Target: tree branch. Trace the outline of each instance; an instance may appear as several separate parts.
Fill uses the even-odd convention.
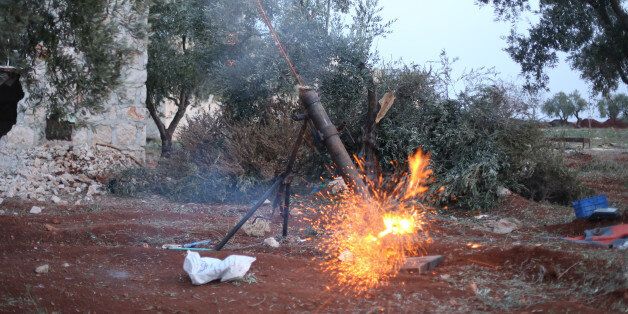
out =
[[[171,100],[178,108],[179,104],[179,100],[173,97],[169,96],[165,96],[165,98]]]
[[[184,116],[188,106],[189,106],[189,96],[185,90],[186,89],[182,89],[180,95],[179,102],[179,106],[177,106],[177,111],[173,119],[169,125],[167,129],[168,134],[172,135],[174,132],[179,123]]]
[[[610,0],[611,6],[613,10],[618,17],[625,31],[628,32],[628,13],[625,12],[622,7],[618,0]]]
[[[620,77],[625,84],[628,85],[628,75],[624,69],[621,66],[617,68]]]
[[[166,130],[165,126],[159,117],[157,111],[150,95],[147,95],[146,102],[146,106],[150,114],[158,129],[161,138],[164,139],[166,134]]]
[[[604,29],[607,34],[612,34],[618,26],[613,24],[612,20],[609,15],[606,6],[602,5],[598,2],[594,0],[586,0],[585,2],[591,7],[592,7],[597,14],[600,20],[600,24]],[[624,43],[621,49],[625,57],[628,58],[628,45]],[[623,20],[622,22],[619,24],[623,24]],[[626,13],[622,11],[622,13]]]

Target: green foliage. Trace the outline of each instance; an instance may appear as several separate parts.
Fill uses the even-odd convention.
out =
[[[620,83],[628,84],[628,14],[621,0],[595,0],[587,1],[565,0],[541,0],[538,11],[533,11],[540,19],[528,29],[527,34],[518,34],[515,27],[508,39],[509,45],[506,50],[516,62],[520,64],[531,88],[546,87],[548,79],[545,69],[556,65],[559,60],[559,52],[566,53],[573,69],[578,70],[583,78],[591,82],[594,91],[606,94],[617,89]],[[530,8],[530,0],[479,0],[483,4],[491,3],[494,7],[498,17],[515,21],[521,12],[530,12],[537,8]]]
[[[515,186],[513,186],[513,190],[524,196],[532,199],[536,201],[548,201],[565,205],[570,205],[572,201],[582,197],[589,191],[580,183],[575,172],[564,165],[564,161],[561,155],[554,150],[548,147],[541,146],[529,151],[527,155],[517,157],[520,160],[519,167],[512,169],[517,171],[515,177],[517,181]]]
[[[581,120],[580,113],[585,110],[589,107],[589,103],[583,98],[582,98],[577,90],[574,90],[569,96],[570,100],[573,105],[573,114],[576,118],[578,122]]]
[[[350,151],[357,152],[366,108],[366,91],[375,72],[378,95],[392,90],[396,96],[396,102],[378,128],[377,135],[379,157],[383,164],[402,163],[410,152],[420,147],[431,153],[432,165],[435,175],[434,189],[445,188],[438,196],[439,203],[469,209],[487,208],[496,205],[498,188],[504,186],[530,197],[566,203],[578,193],[578,185],[551,150],[544,146],[542,135],[534,125],[517,119],[526,116],[529,102],[509,85],[476,85],[452,100],[448,97],[447,90],[451,80],[447,61],[439,72],[417,66],[389,67],[374,72],[369,69],[376,60],[371,50],[373,39],[386,34],[387,24],[379,18],[377,2],[369,0],[348,2],[348,9],[326,4],[336,2],[283,0],[264,4],[287,51],[307,83],[316,86],[332,120],[339,127],[342,139]],[[274,43],[264,28],[241,30],[249,23],[243,23],[228,32],[239,32],[235,45],[217,53],[210,66],[212,77],[198,85],[215,92],[223,103],[223,114],[219,116],[206,115],[193,120],[181,130],[181,150],[169,161],[165,161],[156,169],[140,175],[143,189],[187,201],[206,201],[247,200],[242,195],[251,195],[281,171],[290,143],[294,140],[297,125],[288,118],[297,108],[293,79],[287,66],[278,54]],[[327,157],[306,149],[300,154],[299,165],[303,173],[316,174]],[[347,25],[344,12],[354,12],[353,21]],[[175,51],[173,57],[177,57],[182,51]],[[214,42],[208,47],[219,48]]]
[[[282,0],[265,3],[268,13],[284,47],[306,84],[319,87],[323,100],[332,98],[342,103],[337,106],[356,108],[353,96],[358,98],[362,91],[366,65],[374,59],[370,47],[374,38],[385,34],[389,23],[382,21],[378,13],[380,9],[375,0],[345,1],[296,1]],[[256,36],[245,37],[237,43],[229,57],[235,65],[221,67],[215,77],[213,86],[224,105],[225,114],[235,121],[256,120],[265,109],[270,99],[278,97],[287,101],[294,98],[294,86],[296,82],[291,76],[289,68],[281,57],[270,35],[264,26]],[[347,16],[346,12],[352,12],[352,20]],[[328,7],[328,3],[335,4]]]
[[[588,107],[588,103],[579,94],[575,89],[571,94],[568,95],[563,92],[556,93],[553,97],[545,102],[541,108],[544,113],[551,117],[557,117],[566,122],[569,117],[573,115],[580,121],[579,113]]]
[[[117,14],[130,8],[141,16],[144,9],[144,0],[110,1],[56,0],[43,2],[36,0],[1,0],[0,5],[0,59],[9,60],[11,64],[19,68],[35,103],[42,103],[48,106],[51,113],[61,115],[74,113],[81,108],[99,109],[103,101],[116,86],[121,68],[134,52],[133,48],[117,40],[116,35],[123,31],[138,37],[142,37],[142,31],[137,27],[142,23],[127,15],[121,26],[117,24]],[[44,69],[38,70],[38,75],[43,74],[50,87],[35,79],[35,69],[43,62]],[[122,30],[117,27],[126,28]]]
[[[628,119],[628,96],[624,94],[620,93],[604,98],[598,102],[597,106],[601,117],[607,117],[613,120],[615,120],[621,116],[625,119]]]
[[[505,187],[537,200],[547,200],[565,204],[580,194],[581,188],[570,171],[565,168],[560,158],[547,146],[542,133],[534,123],[516,119],[517,116],[525,116],[528,106],[522,102],[522,97],[510,86],[480,86],[462,93],[457,99],[442,99],[435,91],[437,80],[424,71],[409,71],[400,76],[408,85],[400,85],[397,91],[398,99],[387,117],[381,123],[378,133],[380,155],[385,162],[405,160],[405,156],[419,146],[431,153],[431,165],[436,180],[432,186],[434,191],[444,186],[443,192],[435,194],[439,203],[466,209],[490,208],[496,204],[498,187]]]
[[[243,34],[251,32],[255,20],[251,17],[252,13],[250,5],[235,6],[229,1],[212,1],[198,0],[190,1],[174,0],[158,0],[152,2],[150,8],[149,23],[151,27],[148,50],[149,54],[147,90],[152,102],[156,105],[168,100],[178,103],[182,101],[195,102],[205,100],[210,96],[210,92],[206,88],[214,67],[219,66],[228,60],[222,59],[230,48],[230,40],[238,40]],[[240,22],[228,21],[235,20]]]
[[[191,1],[175,0],[157,0],[151,2],[149,18],[150,32],[148,51],[149,57],[147,68],[147,107],[159,131],[162,142],[162,154],[167,157],[172,149],[172,137],[188,107],[208,99],[211,93],[216,91],[210,87],[210,81],[218,71],[227,62],[226,55],[230,53],[237,41],[247,37],[254,31],[255,19],[251,2],[247,2],[243,5],[233,5],[231,1],[217,1],[195,0]],[[178,109],[169,125],[165,125],[161,119],[159,109],[169,101]]]

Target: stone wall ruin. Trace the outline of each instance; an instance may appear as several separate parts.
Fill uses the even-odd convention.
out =
[[[73,118],[70,141],[50,141],[46,139],[46,121],[48,117],[46,107],[29,96],[29,86],[21,85],[24,96],[16,105],[14,117],[0,110],[1,117],[0,128],[4,125],[11,129],[0,133],[0,198],[15,196],[39,200],[45,200],[58,194],[66,193],[84,195],[89,190],[88,197],[102,190],[102,184],[97,178],[110,169],[132,166],[143,163],[145,158],[146,132],[149,115],[145,106],[147,70],[147,39],[133,34],[123,25],[131,18],[147,27],[148,12],[137,12],[128,2],[123,13],[111,18],[121,25],[115,39],[133,48],[130,59],[121,69],[118,85],[104,102],[100,111],[92,112],[86,109],[79,110]],[[45,61],[37,60],[35,68],[35,80],[45,83]],[[14,73],[15,69],[8,67],[0,67],[0,79],[5,74]],[[9,96],[4,89],[0,89],[3,94]],[[59,181],[57,177],[63,177],[63,181]]]

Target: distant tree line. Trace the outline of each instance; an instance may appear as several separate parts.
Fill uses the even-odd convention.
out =
[[[573,116],[577,119],[576,124],[579,125],[582,119],[582,112],[594,106],[581,97],[578,91],[574,90],[571,94],[567,94],[561,91],[557,93],[551,98],[546,101],[542,104],[542,112],[551,117],[557,118],[563,123],[567,123],[568,119]],[[628,119],[628,96],[622,93],[619,93],[601,98],[596,105],[600,115],[603,118],[609,118],[612,122],[621,119]]]

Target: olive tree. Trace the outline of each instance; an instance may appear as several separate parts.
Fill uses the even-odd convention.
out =
[[[594,91],[605,94],[617,89],[621,84],[628,85],[628,12],[621,0],[540,0],[538,10],[531,7],[532,1],[528,0],[478,0],[479,3],[493,5],[497,16],[501,18],[516,21],[523,12],[532,12],[538,16],[538,21],[530,25],[527,33],[519,33],[514,27],[508,39],[508,46],[506,50],[515,61],[520,64],[522,72],[526,77],[531,88],[545,88],[548,80],[546,69],[556,66],[561,52],[568,55],[567,59],[573,69],[579,71],[582,77],[591,83]]]
[[[147,67],[147,95],[146,106],[159,131],[162,144],[162,156],[169,156],[172,150],[172,137],[189,107],[209,98],[212,90],[208,88],[208,82],[216,68],[222,67],[227,60],[223,58],[231,45],[236,39],[252,27],[254,23],[250,13],[245,15],[246,9],[251,9],[250,5],[234,5],[228,1],[186,0],[156,0],[151,2],[149,13],[150,30],[148,52],[149,57]],[[174,116],[167,126],[158,108],[169,102],[177,107]]]
[[[601,116],[610,118],[613,121],[617,120],[621,115],[624,119],[628,117],[628,96],[622,93],[604,98],[598,102],[598,109]]]
[[[543,103],[541,110],[546,114],[551,117],[555,117],[560,118],[561,122],[566,123],[569,117],[573,115],[575,109],[571,100],[569,96],[563,92],[559,92],[549,99]]]

